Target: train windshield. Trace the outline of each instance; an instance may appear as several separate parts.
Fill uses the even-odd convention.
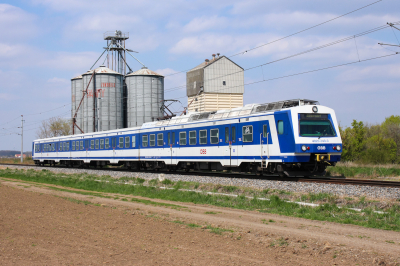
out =
[[[300,135],[306,137],[319,137],[330,136],[334,136],[336,135],[331,123],[329,120],[300,120]]]

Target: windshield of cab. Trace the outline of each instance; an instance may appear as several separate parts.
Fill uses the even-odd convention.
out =
[[[330,120],[328,119],[328,115],[312,116],[313,115],[303,114],[301,115],[300,124],[300,135],[306,137],[315,137],[332,136],[336,136],[336,134],[334,130]]]

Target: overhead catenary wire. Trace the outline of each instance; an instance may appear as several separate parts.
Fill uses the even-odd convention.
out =
[[[283,37],[274,40],[264,44],[255,47],[244,51],[239,52],[235,54],[226,57],[230,58],[249,52],[263,47],[271,44],[288,38],[293,36],[304,32],[322,25],[326,24],[335,20],[343,17],[356,12],[363,9],[383,1],[384,0],[379,0],[354,10],[344,14],[331,19],[315,25],[299,31]],[[171,76],[189,71],[192,69],[188,69],[186,70],[180,71],[164,76],[166,77]],[[396,24],[398,23],[394,23],[392,24]]]

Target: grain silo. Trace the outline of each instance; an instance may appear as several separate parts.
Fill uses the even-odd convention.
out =
[[[123,75],[104,66],[103,65],[82,75],[83,79],[83,87],[87,92],[84,98],[83,105],[83,118],[82,129],[84,133],[89,133],[93,132],[123,128],[124,113],[123,112]]]
[[[164,76],[150,70],[145,67],[135,72],[126,75],[125,80],[127,88],[127,127],[131,127],[140,126],[144,123],[154,121],[163,116],[163,112],[160,110],[164,100]]]
[[[71,79],[71,97],[72,95],[71,104],[71,117],[74,118],[76,112],[81,100],[83,91],[83,84],[82,75],[80,75],[76,77]],[[77,115],[75,118],[76,124],[80,127],[81,127],[83,118],[83,108],[79,108]],[[74,125],[73,124],[74,128],[74,131],[73,129],[74,134],[80,134],[80,132],[78,128]]]

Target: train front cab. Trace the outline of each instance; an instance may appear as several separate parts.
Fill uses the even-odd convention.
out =
[[[279,117],[275,116],[276,124],[281,151],[283,153],[289,153],[294,152],[294,156],[287,160],[283,160],[284,164],[282,170],[286,175],[293,176],[301,175],[305,176],[316,175],[320,175],[324,174],[327,166],[333,166],[340,160],[342,148],[342,143],[335,113],[332,109],[322,106],[312,106],[308,105],[295,108],[288,112],[279,114]],[[286,130],[293,130],[288,134],[279,133]],[[290,124],[292,126],[283,128],[286,124]],[[279,121],[283,121],[281,125]],[[288,122],[284,123],[285,119]]]

